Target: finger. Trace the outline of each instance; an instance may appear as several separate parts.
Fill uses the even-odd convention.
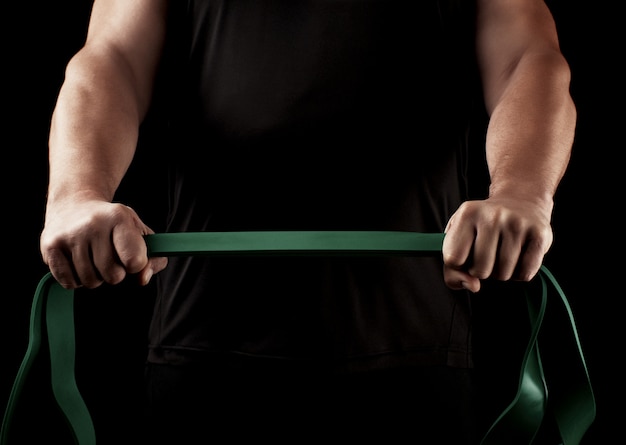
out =
[[[446,229],[446,234],[443,241],[442,248],[442,252],[444,264],[454,269],[459,269],[466,265],[472,251],[474,240],[474,227],[468,224],[462,225],[455,225],[453,219],[451,219]]]
[[[120,283],[126,277],[126,272],[119,259],[110,238],[107,233],[106,235],[101,234],[92,241],[92,252],[94,264],[104,282],[114,285]]]
[[[476,235],[474,242],[474,247],[468,268],[468,272],[473,276],[480,279],[485,279],[491,276],[495,263],[500,242],[500,237],[499,233],[492,230],[483,228]]]
[[[168,257],[153,257],[149,259],[147,267],[142,270],[139,274],[139,281],[141,285],[147,285],[154,274],[158,273],[166,267],[168,262]],[[147,226],[143,226],[145,227],[144,231],[146,235],[155,233],[152,229]],[[145,243],[145,237],[144,240]]]
[[[82,245],[82,244],[74,247],[71,252],[71,261],[74,267],[76,275],[80,284],[87,288],[91,289],[97,287],[103,283],[104,281],[97,270],[93,261],[93,251],[90,245]]]
[[[80,282],[79,282],[74,269],[68,257],[61,249],[55,248],[47,251],[46,255],[44,257],[44,263],[47,264],[52,275],[61,286],[67,289],[74,289],[82,286]]]
[[[460,269],[455,269],[444,265],[444,281],[449,288],[453,290],[460,290],[464,289],[474,293],[478,292],[481,287],[481,283],[479,279]]]
[[[501,237],[501,244],[498,250],[496,264],[493,275],[496,279],[504,281],[509,280],[512,278],[518,267],[518,263],[522,252],[522,237],[514,233],[510,233],[505,236]]]
[[[147,247],[144,239],[144,235],[148,230],[145,226],[139,227],[135,225],[121,224],[113,227],[112,237],[113,245],[122,266],[127,273],[134,274],[138,273],[148,266]]]
[[[167,266],[168,260],[166,257],[155,257],[149,259],[148,266],[139,272],[139,283],[146,286],[154,275],[162,270]]]
[[[525,245],[516,270],[513,276],[514,279],[518,281],[529,281],[533,279],[543,264],[544,258],[550,244],[534,238]]]
[[[164,269],[167,266],[168,262],[168,258],[166,257],[155,257],[150,259],[150,265],[152,269],[153,273],[157,273]]]

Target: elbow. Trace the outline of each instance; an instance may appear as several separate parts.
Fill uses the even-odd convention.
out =
[[[572,74],[569,64],[560,51],[551,49],[527,52],[498,72],[485,72],[483,76],[483,85],[485,105],[489,116],[502,103],[512,99],[525,101],[533,98],[539,102],[557,104],[571,117],[576,117],[576,108],[570,92]]]
[[[139,85],[128,64],[114,53],[101,51],[96,48],[83,47],[68,63],[65,70],[65,78],[61,88],[74,98],[81,98],[92,103],[96,107],[111,107],[123,111],[127,118],[141,122],[149,107],[150,95],[148,91],[151,86]]]

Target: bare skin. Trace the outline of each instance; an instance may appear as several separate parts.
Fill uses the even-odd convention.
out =
[[[528,281],[536,275],[553,241],[551,222],[554,195],[569,161],[575,132],[576,110],[569,92],[570,70],[560,50],[554,21],[544,1],[506,0],[479,0],[476,45],[487,109],[490,116],[486,144],[487,159],[491,182],[488,199],[481,201],[465,202],[448,221],[443,247],[445,284],[454,289],[464,288],[477,293],[483,279]]]
[[[129,207],[110,202],[134,156],[139,126],[149,106],[154,79],[163,44],[167,0],[145,0],[129,2],[125,0],[94,1],[86,43],[69,63],[52,119],[49,144],[50,179],[44,229],[41,236],[41,256],[59,283],[68,289],[83,286],[93,289],[104,282],[115,284],[121,282],[127,274],[137,274],[142,284],[147,284],[153,274],[163,269],[168,261],[163,258],[148,258],[143,236],[152,232]]]
[[[136,275],[144,285],[168,264],[166,258],[148,258],[143,236],[153,232],[130,207],[111,201],[134,156],[140,124],[149,106],[154,79],[164,42],[167,0],[95,0],[85,45],[70,61],[52,118],[49,143],[50,177],[45,222],[40,241],[42,257],[59,283],[67,288],[95,288],[103,283],[118,284],[129,274]],[[569,161],[576,123],[576,111],[569,92],[570,70],[560,50],[555,25],[549,10],[542,0],[477,0],[478,10],[476,47],[489,118],[486,149],[491,182],[488,199],[464,202],[449,220],[443,245],[444,279],[449,288],[478,292],[484,279],[529,281],[537,273],[553,241],[551,222],[554,195]]]

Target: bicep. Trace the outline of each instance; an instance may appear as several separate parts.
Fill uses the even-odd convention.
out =
[[[94,0],[86,41],[83,50],[89,52],[93,56],[101,59],[114,66],[117,71],[124,74],[137,95],[137,100],[143,109],[147,108],[152,91],[153,84],[163,47],[166,30],[166,21],[168,0]]]
[[[487,109],[491,111],[505,92],[515,71],[523,61],[533,59],[548,59],[561,56],[555,24],[551,12],[543,0],[477,0],[477,27],[476,44],[477,58],[481,74]]]

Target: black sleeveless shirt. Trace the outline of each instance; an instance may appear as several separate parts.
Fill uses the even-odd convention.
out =
[[[453,3],[431,0],[191,0],[172,2],[166,87],[169,107],[167,162],[170,173],[167,231],[310,230],[400,230],[441,233],[450,215],[466,197],[467,123],[471,99],[468,92],[474,83],[472,13]],[[158,363],[185,363],[216,358],[277,360],[339,370],[369,369],[400,365],[429,365],[472,366],[469,295],[445,288],[440,256],[426,258],[171,258],[167,269],[158,275],[158,295],[151,327],[149,360]]]

